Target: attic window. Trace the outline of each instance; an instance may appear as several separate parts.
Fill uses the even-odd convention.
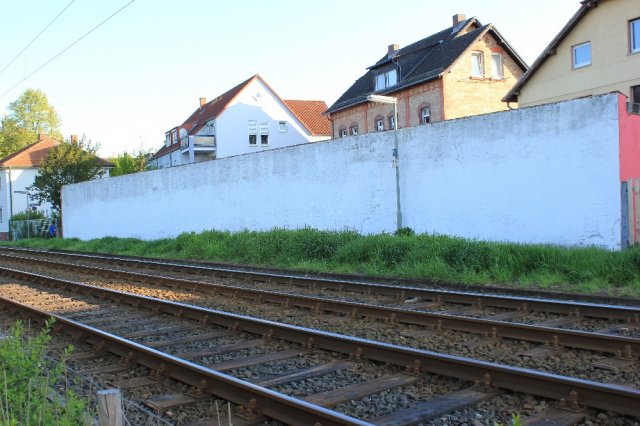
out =
[[[256,146],[257,138],[257,121],[253,120],[249,120],[248,124],[249,144],[249,145],[254,146]]]
[[[269,143],[269,134],[268,123],[266,122],[262,122],[261,124],[260,122],[260,127],[261,145],[268,145]]]
[[[285,133],[283,132],[287,132],[287,122],[285,121],[279,121],[279,131]]]
[[[384,89],[393,86],[397,84],[397,69],[392,69],[392,70],[379,74],[375,78],[375,91],[383,90]]]
[[[472,52],[471,57],[471,73],[472,77],[477,77],[481,78],[484,77],[484,73],[483,52]]]
[[[495,79],[504,79],[503,62],[502,55],[499,53],[492,53],[491,57],[492,61],[492,78]]]
[[[572,64],[574,69],[583,67],[591,65],[591,49],[590,42],[586,42],[572,47]]]

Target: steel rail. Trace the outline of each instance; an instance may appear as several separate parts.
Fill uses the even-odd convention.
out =
[[[631,337],[566,329],[471,317],[380,306],[357,302],[349,302],[316,297],[286,294],[272,291],[251,289],[226,285],[105,268],[87,265],[80,265],[27,257],[9,256],[0,253],[0,258],[19,259],[25,261],[36,261],[52,267],[83,272],[91,271],[113,278],[121,278],[160,285],[166,285],[182,290],[203,290],[211,293],[235,297],[243,297],[256,300],[260,303],[274,303],[286,306],[310,309],[318,312],[330,312],[349,316],[355,319],[360,316],[382,319],[388,321],[430,327],[437,331],[452,330],[489,335],[493,338],[506,338],[546,344],[553,342],[554,346],[570,347],[616,354],[629,354],[640,353],[640,339]],[[630,313],[629,321],[634,318]]]
[[[640,298],[634,298],[561,292],[556,291],[494,286],[484,286],[450,282],[430,279],[412,279],[384,277],[374,277],[361,275],[318,272],[311,273],[277,268],[257,267],[227,263],[159,258],[152,258],[140,256],[129,256],[101,253],[91,253],[68,250],[40,249],[0,245],[0,250],[36,253],[44,253],[70,257],[93,259],[114,263],[127,263],[139,266],[168,268],[178,272],[189,270],[193,273],[204,273],[241,274],[247,273],[268,277],[279,277],[283,279],[300,278],[307,281],[348,283],[363,286],[421,289],[415,285],[435,287],[440,290],[463,291],[478,294],[499,294],[507,296],[515,296],[527,298],[561,300],[609,305],[619,305],[640,308]]]
[[[350,355],[355,359],[367,359],[406,367],[415,373],[429,373],[461,379],[492,387],[527,393],[557,400],[570,401],[572,406],[582,405],[632,416],[640,417],[640,391],[629,387],[601,383],[483,361],[400,346],[279,323],[221,311],[193,306],[184,303],[164,301],[150,297],[121,292],[8,268],[0,268],[1,272],[12,277],[45,285],[54,285],[71,290],[76,289],[81,293],[96,295],[115,301],[196,320],[299,344],[307,348],[317,348]]]
[[[480,304],[487,307],[518,309],[525,311],[572,315],[640,323],[640,307],[591,303],[560,300],[545,300],[527,297],[498,295],[470,292],[454,291],[374,284],[368,284],[313,278],[284,276],[265,273],[243,272],[215,269],[210,271],[214,276],[239,278],[248,281],[310,286],[314,288],[326,288],[341,291],[350,291],[390,297],[409,298],[422,298],[439,301],[443,303],[454,303],[470,305]],[[89,258],[101,260],[106,260],[101,257],[81,255],[80,258]],[[142,267],[144,262],[135,261],[131,264]],[[113,261],[110,257],[105,261]],[[118,263],[122,260],[117,257]],[[177,266],[179,272],[181,267]]]
[[[11,310],[17,310],[32,318],[35,316],[38,320],[55,319],[54,328],[68,330],[71,335],[119,356],[127,363],[136,363],[144,366],[164,377],[170,377],[189,385],[202,394],[210,394],[252,409],[258,413],[289,424],[344,425],[364,426],[368,423],[304,401],[278,393],[197,364],[173,356],[58,315],[46,312],[30,306],[0,296],[0,303],[9,306]]]

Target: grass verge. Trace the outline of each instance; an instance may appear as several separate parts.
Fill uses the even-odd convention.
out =
[[[528,245],[475,241],[439,235],[413,235],[410,231],[398,235],[361,235],[354,232],[334,232],[309,229],[292,230],[275,229],[263,232],[245,231],[237,232],[213,231],[180,234],[177,238],[147,241],[109,237],[87,241],[72,239],[31,239],[8,243],[13,245],[55,249],[181,259],[195,259],[321,272],[350,273],[420,279],[433,279],[462,284],[490,284],[625,296],[640,296],[640,247],[616,252],[593,247],[579,248],[568,248],[546,245]]]

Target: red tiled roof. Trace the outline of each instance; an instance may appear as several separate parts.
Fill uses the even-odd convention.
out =
[[[0,160],[0,167],[31,167],[35,168],[39,167],[41,162],[48,154],[50,149],[59,144],[59,142],[47,135],[42,135],[38,141],[18,151],[13,153],[6,157]]]
[[[283,100],[285,104],[298,120],[309,130],[312,135],[325,135],[330,136],[332,133],[331,121],[322,113],[327,110],[327,106],[324,101],[304,100]]]
[[[259,79],[290,111],[312,135],[326,135],[330,136],[332,132],[331,122],[322,114],[327,108],[325,101],[282,100],[276,92],[261,78],[258,73],[219,96],[194,111],[181,125],[176,127],[179,131],[182,127],[186,130],[188,135],[194,135],[208,122],[218,117],[226,108],[247,85],[255,79]],[[149,159],[152,160],[159,158],[180,148],[180,143],[174,143],[169,146],[164,145]]]
[[[185,128],[189,135],[193,135],[199,131],[207,122],[217,117],[223,112],[226,107],[242,90],[246,86],[254,79],[259,76],[256,74],[228,91],[198,108],[180,127]]]
[[[52,137],[47,135],[40,135],[40,139],[36,142],[18,151],[13,153],[6,157],[0,160],[0,167],[13,167],[38,168],[44,158],[48,155],[50,150],[60,143]],[[114,167],[113,164],[106,160],[98,157],[99,164],[104,167]]]

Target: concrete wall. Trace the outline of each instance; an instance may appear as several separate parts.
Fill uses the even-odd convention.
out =
[[[419,232],[434,232],[479,239],[572,245],[599,245],[613,249],[619,248],[621,239],[620,210],[618,96],[608,95],[403,129],[399,131],[401,190],[405,225]],[[182,232],[210,229],[228,230],[313,227],[333,230],[352,229],[362,233],[392,232],[395,228],[395,174],[391,164],[394,132],[380,132],[332,141],[284,148],[185,166],[67,186],[63,189],[63,212],[65,236],[89,239],[108,235],[149,239],[174,236]]]
[[[522,88],[518,97],[519,106],[527,106],[616,91],[631,96],[631,86],[640,85],[640,52],[630,53],[629,34],[629,21],[640,16],[639,0],[606,0],[599,2],[598,7],[590,10],[556,49],[556,54],[547,58],[545,62]],[[582,68],[572,69],[572,47],[585,42],[591,42],[591,65]]]
[[[618,95],[619,100],[620,157],[620,180],[624,181],[635,178],[640,178],[640,114],[628,113],[628,107],[624,95]]]

